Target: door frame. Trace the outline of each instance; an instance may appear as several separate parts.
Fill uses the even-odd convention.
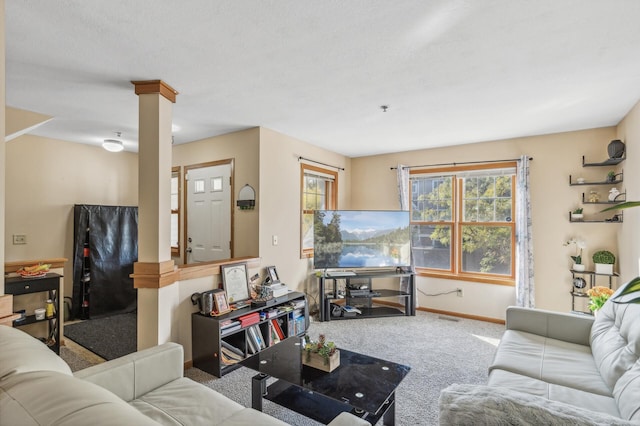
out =
[[[181,251],[182,263],[187,265],[187,252],[188,226],[188,184],[187,175],[190,170],[215,166],[228,165],[230,166],[230,236],[230,258],[234,258],[234,226],[235,182],[235,177],[234,158],[227,159],[189,165],[183,167],[183,185],[184,225],[183,246]]]

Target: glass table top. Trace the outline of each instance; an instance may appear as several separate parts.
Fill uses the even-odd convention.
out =
[[[339,348],[340,352],[340,366],[329,373],[302,364],[302,339],[298,337],[291,337],[242,361],[241,364],[256,371],[300,387],[308,391],[314,392],[350,405],[358,409],[371,413],[377,413],[410,370],[410,367]]]

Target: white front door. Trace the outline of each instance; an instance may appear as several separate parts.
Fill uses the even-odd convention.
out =
[[[187,224],[186,263],[203,262],[231,258],[231,164],[226,164],[190,169],[187,173]]]

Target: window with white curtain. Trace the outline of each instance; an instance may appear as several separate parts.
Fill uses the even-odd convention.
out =
[[[515,274],[515,162],[432,169],[410,170],[410,205],[412,232],[412,242],[415,266],[419,273],[457,279],[513,285]]]

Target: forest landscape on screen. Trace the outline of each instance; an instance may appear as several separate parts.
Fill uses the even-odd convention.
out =
[[[329,210],[319,210],[314,212],[314,269],[343,268],[378,268],[410,266],[410,224],[408,211],[381,211]]]

